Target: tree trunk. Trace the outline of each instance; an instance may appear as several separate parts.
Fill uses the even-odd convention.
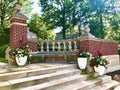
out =
[[[104,36],[103,25],[102,14],[100,14],[100,28],[101,34],[100,36],[103,40]]]
[[[66,28],[65,15],[65,6],[63,4],[62,16],[63,18],[62,22],[62,26],[63,28],[62,29],[63,39],[66,39]]]

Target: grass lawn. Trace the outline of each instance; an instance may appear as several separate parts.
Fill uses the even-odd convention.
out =
[[[0,62],[8,63],[6,62],[8,61],[4,58],[0,58]]]

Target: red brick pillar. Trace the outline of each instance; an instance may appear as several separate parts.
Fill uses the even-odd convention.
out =
[[[10,46],[11,48],[15,48],[19,47],[19,39],[22,38],[23,38],[24,42],[28,41],[27,40],[27,26],[26,19],[13,16],[12,17],[10,21]]]
[[[19,39],[22,38],[23,38],[24,42],[27,42],[27,17],[21,13],[19,9],[17,10],[16,11],[13,15],[10,20],[10,48],[15,48],[19,47]]]

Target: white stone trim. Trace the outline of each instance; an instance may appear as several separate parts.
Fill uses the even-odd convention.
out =
[[[10,28],[12,25],[16,25],[27,26],[27,24],[20,23],[14,22],[10,24]]]
[[[113,72],[119,70],[120,70],[120,65],[112,67],[109,67],[106,71],[106,73]]]
[[[118,41],[110,40],[101,39],[93,38],[80,38],[77,40],[81,41],[88,40],[98,41],[107,42],[111,42],[118,43]]]

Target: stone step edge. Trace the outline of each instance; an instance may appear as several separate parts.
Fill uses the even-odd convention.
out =
[[[78,69],[74,69],[69,71],[68,70],[60,71],[57,72],[44,75],[36,76],[29,77],[17,79],[5,81],[4,82],[0,82],[0,88],[2,88],[9,87],[7,88],[11,87],[9,88],[15,88],[16,86],[15,85],[21,86],[19,85],[23,86],[27,83],[29,83],[35,81],[43,82],[42,80],[44,79],[44,83],[46,81],[52,80],[52,79],[57,77],[60,78],[71,76],[77,74],[79,74],[79,70]],[[27,84],[26,86],[28,86]]]
[[[78,85],[76,86],[70,87],[70,88],[68,87],[66,88],[65,86],[65,90],[70,90],[70,89],[71,87],[71,89],[72,90],[89,90],[89,89],[94,87],[98,84],[105,83],[111,81],[111,76],[104,75],[104,76],[96,78],[91,80],[81,81],[79,87]]]
[[[24,88],[16,89],[17,90],[39,90],[37,89],[41,90],[39,89],[45,89],[59,85],[67,83],[71,82],[70,83],[73,81],[76,81],[77,79],[77,81],[81,79],[83,80],[84,77],[84,80],[88,77],[84,75],[82,76],[83,75],[79,76],[81,75],[75,75],[73,76],[72,76],[65,78],[60,79],[49,82],[41,84],[39,84],[32,86]]]
[[[79,74],[79,70],[78,69],[74,69],[69,71],[68,70],[60,71],[58,71],[53,73],[42,75],[34,76],[23,78],[18,79],[8,80],[9,83],[14,84],[25,82],[30,81],[41,79],[49,78],[53,77],[67,74],[70,74],[75,75],[73,74],[78,72]]]
[[[57,71],[66,69],[75,68],[75,65],[66,65],[62,66],[58,66],[46,68],[40,69],[31,70],[25,71],[13,72],[4,74],[0,74],[0,80],[3,81],[13,79],[22,78],[32,76],[44,74],[53,73]],[[36,73],[37,73],[37,74],[36,75]]]
[[[110,81],[103,84],[98,85],[91,89],[89,90],[112,90],[118,86],[119,84],[120,86],[120,83],[114,80],[110,80]]]

